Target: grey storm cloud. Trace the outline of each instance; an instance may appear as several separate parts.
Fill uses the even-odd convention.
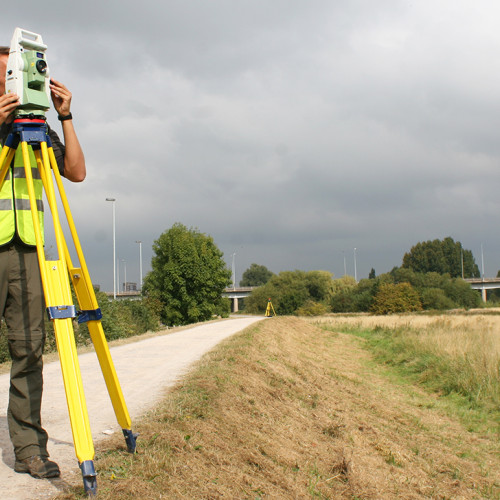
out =
[[[127,263],[128,280],[138,281],[138,240],[143,241],[144,267],[148,270],[153,240],[177,221],[212,235],[229,263],[234,252],[238,277],[254,261],[276,272],[288,269],[327,269],[339,276],[344,273],[344,255],[351,264],[353,249],[357,248],[358,276],[365,277],[373,266],[379,274],[399,265],[404,254],[417,241],[452,236],[477,255],[483,243],[487,274],[494,275],[500,267],[500,239],[495,230],[500,203],[497,196],[500,179],[500,143],[497,138],[500,116],[500,7],[493,1],[400,2],[395,0],[284,1],[122,1],[73,3],[57,0],[43,6],[30,0],[4,6],[0,26],[7,45],[16,25],[42,34],[49,47],[48,56],[52,74],[72,89],[74,122],[86,154],[89,175],[84,183],[66,187],[93,280],[109,290],[112,284],[111,207],[104,198],[116,197],[118,259]],[[58,127],[52,110],[47,118]]]

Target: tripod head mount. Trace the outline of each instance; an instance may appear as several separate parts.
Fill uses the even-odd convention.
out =
[[[35,150],[40,150],[40,142],[46,142],[48,147],[52,146],[47,127],[46,117],[42,115],[20,115],[14,119],[11,133],[10,133],[5,142],[5,145],[11,148],[17,149],[19,142],[27,142]]]
[[[15,117],[30,115],[43,116],[50,106],[49,69],[46,60],[45,52],[47,47],[43,42],[41,35],[16,27],[11,42],[6,74],[5,87],[6,93],[15,93],[19,96],[20,104],[15,112]]]

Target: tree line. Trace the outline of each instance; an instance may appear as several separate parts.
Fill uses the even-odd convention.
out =
[[[240,285],[257,287],[244,302],[244,311],[251,313],[263,313],[270,297],[278,314],[320,315],[329,312],[369,312],[377,314],[431,309],[470,308],[480,305],[480,295],[461,278],[479,276],[479,270],[471,251],[463,248],[461,244],[448,237],[443,239],[417,243],[403,257],[401,266],[377,277],[373,268],[368,278],[357,282],[349,275],[335,280],[329,271],[285,271],[275,274],[262,265],[254,263],[243,273]],[[209,319],[215,316],[226,317],[229,313],[230,302],[222,297],[223,290],[231,284],[231,273],[224,262],[222,253],[215,244],[212,238],[196,229],[176,223],[156,240],[153,246],[152,270],[144,279],[143,294],[153,303],[158,304],[158,316],[165,325],[181,325]]]
[[[363,279],[358,282],[350,275],[334,280],[330,272],[322,271],[285,271],[273,276],[266,284],[254,290],[250,296],[245,299],[245,312],[256,313],[263,313],[270,297],[278,314],[319,315],[331,312],[368,312],[374,314],[384,314],[428,310],[442,310],[456,308],[471,308],[479,306],[481,301],[479,293],[471,288],[469,284],[460,278],[453,278],[447,274],[440,274],[435,272],[421,273],[398,266],[389,272],[373,278]]]
[[[377,277],[374,268],[370,272],[369,277],[358,282],[352,277],[346,276],[334,280],[331,273],[324,271],[286,271],[269,277],[268,281],[253,292],[245,301],[245,311],[252,313],[262,313],[265,309],[268,298],[272,299],[274,305],[279,314],[320,315],[329,312],[369,312],[375,314],[477,307],[481,301],[478,291],[472,289],[461,277],[479,277],[479,270],[471,251],[463,248],[461,244],[448,237],[441,240],[435,240],[418,243],[408,252],[404,254],[401,266]],[[253,264],[249,269],[249,275],[243,275],[246,284],[251,285],[251,277],[258,271],[259,276],[264,276],[266,269]]]

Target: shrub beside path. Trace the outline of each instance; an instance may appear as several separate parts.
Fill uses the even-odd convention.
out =
[[[189,366],[221,341],[252,324],[263,319],[262,317],[241,317],[202,325],[165,335],[158,335],[133,343],[112,347],[111,352],[114,364],[131,418],[138,417],[158,401],[166,389],[188,370]],[[58,493],[69,483],[74,483],[74,475],[81,476],[75,455],[60,367],[58,361],[44,365],[44,389],[42,413],[42,422],[49,435],[49,451],[51,458],[59,464],[62,473],[61,478],[52,480],[35,480],[28,475],[13,472],[14,456],[8,433],[7,422],[7,413],[9,382],[9,374],[0,375],[0,447],[2,455],[0,462],[0,481],[2,485],[2,498],[17,500],[50,498]],[[94,441],[102,439],[111,433],[120,432],[95,353],[89,352],[79,356],[83,382],[92,433]]]

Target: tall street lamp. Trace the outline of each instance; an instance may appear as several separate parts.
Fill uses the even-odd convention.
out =
[[[140,287],[141,292],[142,290],[142,241],[138,240],[140,241],[135,240],[137,241],[135,242],[139,244],[139,261],[140,279],[139,285]]]
[[[116,300],[116,243],[115,220],[115,206],[116,198],[106,198],[106,201],[112,202],[112,214],[113,248],[113,296]]]
[[[126,260],[124,259],[122,259],[122,261],[124,265],[124,278],[123,291],[124,293],[128,290],[126,290],[127,285],[127,281],[126,264]]]
[[[481,277],[484,282],[484,256],[483,249],[483,245],[481,242],[481,256],[482,268],[481,272],[482,276]]]
[[[357,283],[357,275],[356,258],[356,248],[354,248],[354,274],[355,280]]]
[[[233,253],[232,256],[232,276],[233,286],[233,290],[235,290],[236,283],[235,282],[235,277],[236,279],[235,272],[235,257],[236,253]]]

